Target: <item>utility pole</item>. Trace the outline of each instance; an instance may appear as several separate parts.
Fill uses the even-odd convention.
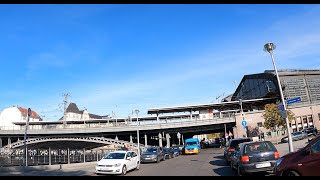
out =
[[[69,93],[65,93],[64,95],[63,93],[64,99],[63,103],[64,101],[64,108],[63,121],[63,125],[65,128],[66,124],[66,112],[68,101],[68,96],[70,96]]]

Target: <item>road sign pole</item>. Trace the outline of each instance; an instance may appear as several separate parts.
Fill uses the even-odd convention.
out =
[[[244,129],[244,134],[246,138],[248,137],[247,135],[247,131],[246,124],[247,126],[245,119],[244,118],[244,114],[242,104],[242,99],[239,99],[240,109],[242,120],[242,125]]]

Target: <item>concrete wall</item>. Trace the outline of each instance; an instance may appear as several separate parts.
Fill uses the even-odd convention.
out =
[[[0,116],[0,127],[14,126],[15,125],[11,122],[18,122],[22,121],[22,119],[21,112],[19,111],[17,107],[9,107],[11,108],[7,108],[3,110]]]

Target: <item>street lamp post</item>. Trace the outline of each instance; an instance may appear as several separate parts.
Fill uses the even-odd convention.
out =
[[[32,112],[30,108],[28,108],[27,114],[27,118],[26,123],[24,137],[24,155],[23,159],[24,159],[25,166],[28,166],[27,159],[27,154],[28,156],[27,149],[26,141],[27,137],[27,131],[29,123],[29,117],[31,116]]]
[[[271,56],[272,61],[276,75],[278,83],[281,99],[284,108],[286,124],[287,128],[288,135],[289,151],[291,152],[295,151],[293,149],[292,137],[290,128],[289,124],[289,120],[287,115],[287,111],[286,102],[285,102],[283,93],[279,77],[276,66],[273,55],[273,51],[276,47],[273,43],[269,42],[264,45],[264,50],[268,52]]]
[[[139,128],[138,115],[140,111],[139,110],[135,110],[135,112],[137,116],[137,141],[138,147],[137,145],[138,150],[137,153],[138,151],[138,156],[140,156],[140,150],[139,135]]]

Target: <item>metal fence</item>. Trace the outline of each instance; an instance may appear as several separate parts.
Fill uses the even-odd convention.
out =
[[[95,150],[73,149],[29,149],[26,161],[28,166],[46,165],[63,164],[80,163],[87,162],[91,162],[100,160],[103,156],[109,152],[116,150],[117,149],[103,149]],[[5,152],[0,153],[0,167],[17,166],[26,166],[24,159],[23,149],[14,149],[9,152]]]

